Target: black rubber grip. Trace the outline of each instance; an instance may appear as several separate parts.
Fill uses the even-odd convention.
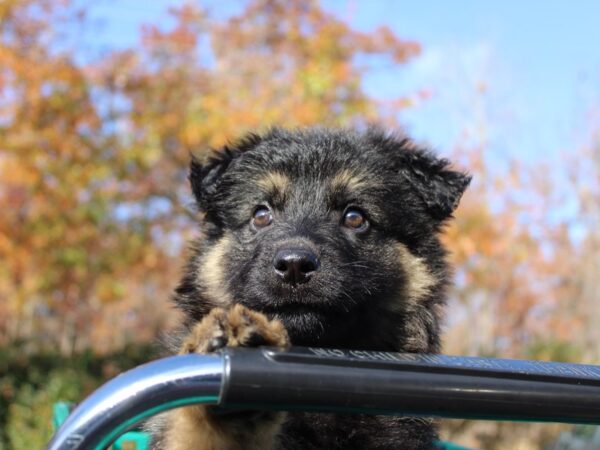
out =
[[[527,421],[547,421],[571,423],[600,423],[600,367],[558,363],[478,358],[310,348],[294,348],[284,351],[266,348],[260,350],[237,348],[224,350],[226,366],[220,406],[225,408],[329,411],[377,414],[389,414]]]

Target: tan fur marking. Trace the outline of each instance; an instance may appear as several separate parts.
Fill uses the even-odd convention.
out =
[[[225,281],[226,277],[224,272],[223,261],[225,255],[231,243],[231,237],[226,235],[219,241],[213,245],[204,257],[200,264],[198,271],[198,275],[200,283],[206,289],[206,293],[214,305],[225,306],[232,304],[233,302],[230,295],[225,288]]]
[[[428,269],[426,264],[423,259],[412,254],[406,246],[400,243],[396,243],[396,250],[398,258],[406,276],[406,284],[404,294],[408,300],[412,303],[420,301],[429,294],[431,289],[436,283],[436,279]]]
[[[429,338],[427,325],[422,318],[420,314],[416,313],[408,316],[406,320],[406,340],[403,346],[403,351],[420,353],[425,352],[431,352],[432,350],[429,346]]]
[[[277,433],[285,417],[284,413],[271,414],[270,419],[266,419],[258,426],[253,427],[237,426],[233,423],[228,423],[224,420],[216,420],[203,406],[191,406],[177,409],[170,412],[168,418],[169,424],[165,438],[165,450],[239,450],[274,449]]]
[[[331,180],[329,184],[332,191],[336,191],[342,189],[346,189],[351,191],[355,191],[369,184],[364,180],[365,179],[358,176],[348,169],[344,169],[336,174]]]
[[[290,181],[288,177],[284,174],[279,172],[268,172],[261,178],[257,181],[257,185],[269,193],[276,193],[283,196],[288,190],[290,185]]]
[[[165,450],[233,450],[239,448],[233,439],[228,439],[228,436],[211,426],[206,416],[206,411],[201,407],[191,406],[172,411],[169,414],[168,420],[169,424],[165,438]]]

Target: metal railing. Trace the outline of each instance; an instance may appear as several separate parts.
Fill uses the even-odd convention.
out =
[[[166,410],[190,404],[213,404],[224,408],[351,412],[442,417],[600,424],[600,366],[594,366],[545,362],[344,350],[313,348],[294,348],[287,350],[267,348],[253,349],[229,348],[215,354],[175,356],[142,365],[111,380],[80,404],[60,428],[48,446],[47,450],[97,450],[106,448],[123,433],[148,417]]]

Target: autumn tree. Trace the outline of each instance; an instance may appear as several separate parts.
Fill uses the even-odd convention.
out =
[[[68,22],[85,26],[85,14],[67,1],[13,0],[0,4],[0,204],[7,213],[0,216],[0,329],[4,342],[20,338],[42,345],[60,345],[65,352],[90,345],[102,349],[121,345],[129,339],[148,339],[164,325],[167,294],[175,282],[186,238],[194,228],[186,177],[190,152],[200,155],[251,129],[256,130],[275,124],[288,126],[313,125],[360,125],[379,117],[377,102],[365,93],[360,80],[369,66],[361,63],[368,56],[400,65],[419,52],[419,45],[399,39],[387,27],[363,34],[323,9],[315,2],[267,0],[248,1],[242,14],[222,20],[189,3],[169,11],[176,23],[168,29],[149,24],[142,29],[140,44],[134,50],[112,51],[101,58],[77,58],[85,48],[72,49],[60,40]]]
[[[88,26],[85,10],[66,0],[5,0],[0,2],[0,208],[0,345],[18,342],[26,350],[57,346],[65,353],[90,346],[105,351],[135,340],[150,340],[168,322],[167,298],[178,276],[187,238],[198,232],[186,178],[190,153],[200,157],[243,133],[272,126],[343,125],[362,127],[374,120],[398,126],[398,110],[406,105],[405,99],[374,100],[363,89],[364,74],[382,62],[396,70],[419,53],[419,44],[401,39],[384,26],[365,34],[324,9],[316,1],[252,0],[244,3],[240,14],[222,18],[188,1],[170,10],[173,26],[145,25],[137,46],[123,50],[110,50],[99,57],[90,45],[69,38],[69,32]],[[505,156],[499,164],[490,163],[486,133],[479,141],[456,143],[455,159],[476,176],[444,238],[451,250],[456,269],[456,285],[451,294],[445,351],[453,353],[555,359],[583,358],[598,363],[597,309],[600,200],[598,138],[569,161],[572,198],[576,199],[575,215],[557,220],[550,217],[555,204],[569,201],[549,179],[547,166],[534,170]],[[510,448],[515,428],[501,425],[483,433],[500,447]]]
[[[568,179],[562,196],[557,199],[564,205],[570,205],[571,213],[564,213],[562,245],[556,249],[558,263],[555,272],[555,300],[551,318],[555,335],[575,349],[578,360],[596,364],[600,364],[600,351],[597,344],[599,339],[600,308],[598,306],[600,295],[600,280],[597,275],[600,264],[600,232],[598,226],[600,222],[600,130],[592,125],[589,135],[581,147],[569,148],[564,155],[565,167],[569,168],[567,173]]]

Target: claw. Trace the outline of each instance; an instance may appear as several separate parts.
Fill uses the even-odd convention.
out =
[[[252,333],[249,337],[244,343],[244,346],[251,347],[256,347],[264,345],[268,345],[268,343],[264,336],[261,335],[256,333]]]
[[[216,336],[218,337],[213,337],[209,342],[207,346],[207,352],[213,352],[226,346],[228,341],[226,337],[224,336]]]

